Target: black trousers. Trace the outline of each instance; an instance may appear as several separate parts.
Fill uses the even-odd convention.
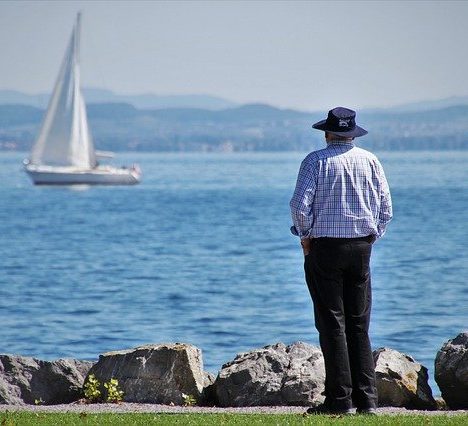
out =
[[[319,333],[320,344],[324,356],[326,373],[325,390],[325,404],[333,409],[362,408],[377,407],[377,394],[375,382],[375,368],[368,333],[371,308],[371,279],[369,266],[372,248],[373,237],[351,239],[333,238],[319,238],[311,240],[311,251],[305,258],[305,272],[307,284],[313,301],[316,327]]]

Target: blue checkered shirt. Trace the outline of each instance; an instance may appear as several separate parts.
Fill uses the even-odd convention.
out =
[[[310,153],[303,161],[300,168],[294,193],[290,203],[293,225],[291,232],[302,239],[322,237],[345,238],[354,238],[374,235],[378,238],[384,235],[387,225],[392,218],[392,207],[389,187],[382,167],[375,155],[348,142],[331,141],[326,148]]]

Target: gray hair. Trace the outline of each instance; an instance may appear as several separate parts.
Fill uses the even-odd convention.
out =
[[[327,137],[329,135],[331,136],[333,140],[339,141],[343,141],[350,142],[354,140],[354,137],[347,137],[334,134],[330,132],[325,132]]]

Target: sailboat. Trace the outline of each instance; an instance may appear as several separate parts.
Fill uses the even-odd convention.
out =
[[[35,184],[58,185],[86,184],[129,185],[140,183],[141,172],[137,166],[119,168],[108,165],[99,165],[97,160],[99,153],[95,151],[92,137],[89,129],[85,104],[80,85],[79,45],[80,41],[81,13],[78,13],[76,21],[42,125],[40,132],[34,145],[29,159],[24,160],[24,168]]]

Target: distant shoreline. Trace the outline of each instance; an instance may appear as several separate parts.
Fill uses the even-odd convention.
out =
[[[139,109],[128,103],[91,104],[87,107],[89,124],[96,148],[107,151],[172,152],[238,152],[301,151],[317,149],[323,145],[323,132],[311,130],[311,123],[322,118],[323,113],[309,113],[288,109],[281,109],[262,104],[253,104],[219,110],[189,108]],[[434,110],[414,111],[375,110],[358,112],[359,123],[370,132],[359,144],[373,150],[468,150],[468,105],[457,105]],[[0,105],[0,150],[29,151],[38,133],[44,114],[43,109],[21,104]]]
[[[122,151],[114,151],[116,155],[131,155],[135,154],[142,155],[170,154],[175,155],[196,155],[200,154],[205,155],[239,155],[284,154],[296,154],[301,155],[313,151],[314,147],[307,150],[295,150],[273,151],[194,151],[132,151],[128,150]],[[461,153],[468,152],[468,147],[461,149],[408,149],[404,150],[378,149],[372,151],[376,153],[402,153],[406,152],[410,153],[430,153],[434,152],[453,153]],[[0,155],[8,154],[28,157],[31,152],[27,150],[15,150],[1,149],[0,147]],[[367,149],[362,143],[360,147]]]

